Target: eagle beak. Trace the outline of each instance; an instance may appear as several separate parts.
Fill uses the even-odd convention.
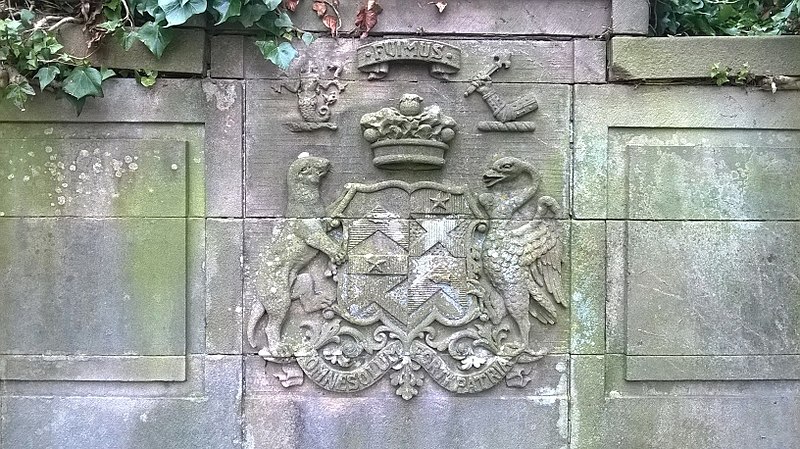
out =
[[[490,169],[483,174],[483,182],[486,187],[489,188],[502,181],[506,178],[506,176],[492,169]]]

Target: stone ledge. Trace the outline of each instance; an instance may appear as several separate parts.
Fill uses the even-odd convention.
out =
[[[649,79],[710,78],[711,66],[718,63],[722,67],[731,67],[735,73],[746,62],[752,75],[800,75],[800,59],[796,55],[800,54],[800,36],[773,36],[719,37],[713,36],[652,38],[648,37],[631,37],[621,36],[612,38],[609,49],[609,80],[614,81]]]
[[[124,50],[117,40],[111,37],[103,39],[97,48],[87,49],[86,44],[86,39],[79,25],[68,24],[60,28],[58,32],[60,42],[65,46],[64,51],[78,57],[87,57],[94,66],[101,66],[117,69],[140,69],[157,70],[161,72],[169,72],[193,74],[200,74],[204,73],[205,47],[205,31],[201,29],[178,28],[174,29],[175,36],[160,59],[155,57],[142,43],[137,41],[128,51]]]

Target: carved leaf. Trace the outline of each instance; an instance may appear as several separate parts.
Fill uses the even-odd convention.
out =
[[[367,37],[369,33],[377,24],[377,15],[381,13],[382,9],[376,0],[367,0],[366,3],[361,6],[356,16],[355,24],[356,28],[362,32],[360,36],[362,38]]]
[[[506,383],[508,387],[517,388],[523,388],[532,380],[530,376],[531,368],[526,366],[521,366],[517,365],[512,368],[510,372],[506,376]]]
[[[302,385],[304,381],[304,374],[299,366],[292,364],[290,365],[282,365],[282,373],[275,373],[274,375],[280,382],[282,386],[286,388]]]

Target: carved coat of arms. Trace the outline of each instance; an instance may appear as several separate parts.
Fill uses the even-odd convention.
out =
[[[474,193],[465,187],[426,182],[385,181],[372,184],[346,184],[340,197],[326,208],[319,199],[319,185],[329,168],[328,160],[307,156],[295,160],[288,169],[289,198],[285,221],[273,233],[273,243],[264,251],[254,276],[256,291],[248,326],[248,340],[268,362],[285,364],[283,386],[297,385],[304,376],[328,391],[349,392],[363,390],[387,376],[399,395],[408,400],[417,394],[426,376],[448,391],[459,393],[479,392],[491,388],[510,375],[516,364],[535,361],[544,354],[530,338],[532,320],[554,325],[561,306],[567,306],[562,288],[561,231],[556,200],[538,194],[541,177],[531,164],[511,156],[497,160],[483,175],[484,191]],[[521,222],[513,216],[524,204],[536,200],[538,208],[535,219]]]

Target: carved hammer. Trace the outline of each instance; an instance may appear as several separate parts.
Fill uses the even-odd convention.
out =
[[[501,56],[495,55],[491,67],[481,76],[475,78],[478,79],[490,78],[495,72],[501,68],[507,69],[511,67],[511,54],[506,54],[505,56]],[[464,95],[466,97],[473,93],[478,87],[477,83],[474,80],[468,88]]]

